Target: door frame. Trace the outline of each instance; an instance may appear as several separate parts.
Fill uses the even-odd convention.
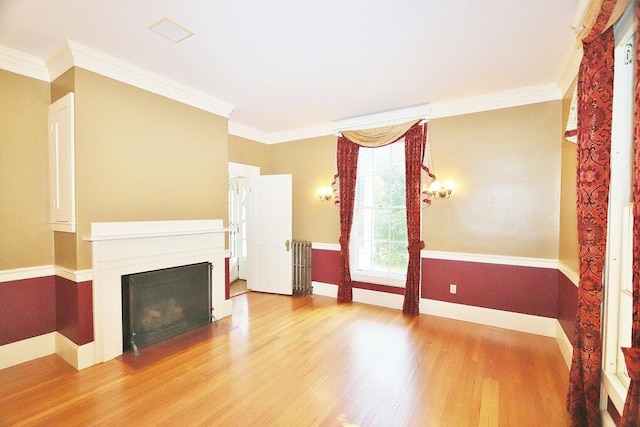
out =
[[[247,178],[251,176],[259,176],[261,172],[259,167],[250,165],[231,162],[228,162],[228,177],[238,177]],[[246,257],[248,258],[250,252],[249,250]],[[247,258],[247,264],[249,266],[249,261]],[[228,210],[232,207],[228,206]],[[231,277],[231,270],[229,274]],[[229,281],[231,278],[229,276]]]

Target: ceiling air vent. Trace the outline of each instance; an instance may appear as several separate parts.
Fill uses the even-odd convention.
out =
[[[169,40],[177,43],[193,35],[193,33],[182,26],[171,20],[167,18],[164,18],[159,21],[153,24],[149,28],[150,30],[164,37]]]

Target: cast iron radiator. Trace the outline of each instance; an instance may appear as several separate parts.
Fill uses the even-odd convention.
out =
[[[311,277],[312,267],[312,245],[310,241],[301,241],[293,240],[292,244],[293,270],[293,293],[297,295],[303,295],[303,296],[312,294],[312,281]]]

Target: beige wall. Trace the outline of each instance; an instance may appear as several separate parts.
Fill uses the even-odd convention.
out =
[[[0,70],[0,270],[47,265],[53,264],[53,234],[49,227],[48,164],[48,143],[47,128],[48,106],[50,102],[49,84],[35,79]]]
[[[432,206],[423,210],[423,237],[428,250],[553,259],[558,257],[561,142],[561,102],[557,101],[431,120],[429,124],[429,137],[434,168],[439,180],[454,180],[457,188],[449,200],[434,200]],[[329,185],[335,172],[336,136],[318,138],[272,145],[269,150],[272,173],[291,173],[293,177],[294,238],[326,243],[339,243],[339,221],[338,208],[329,202],[320,202],[316,195],[316,187]]]
[[[76,126],[76,172],[78,232],[77,237],[77,269],[91,268],[91,247],[83,238],[90,234],[91,222],[199,219],[222,218],[226,224],[228,219],[227,200],[227,119],[81,69],[75,69]]]
[[[321,186],[325,187],[331,184],[335,170],[336,136],[326,136],[304,140],[270,145],[270,173],[275,174],[293,174],[293,238],[300,240],[309,240],[322,243],[337,243],[339,238],[339,208],[331,202],[320,201],[317,195],[317,188]]]
[[[229,162],[249,165],[259,167],[261,174],[269,174],[269,145],[257,142],[244,138],[232,135],[228,135],[228,140]]]
[[[560,219],[559,252],[559,260],[568,267],[578,274],[579,271],[579,253],[577,227],[577,193],[576,189],[577,171],[577,145],[567,142],[562,136],[562,161]],[[562,102],[563,109],[562,120],[563,127],[565,126],[569,111],[572,93],[576,82],[567,92]]]
[[[428,250],[525,257],[557,259],[558,249],[560,163],[561,101],[555,101],[433,120],[428,124],[434,168],[439,180],[455,180],[456,188],[450,200],[435,200],[432,206],[424,210],[423,225],[423,237]]]

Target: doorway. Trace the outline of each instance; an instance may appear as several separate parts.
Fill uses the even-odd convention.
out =
[[[243,294],[249,290],[247,286],[248,266],[247,223],[248,196],[247,187],[247,178],[256,175],[260,175],[260,168],[253,166],[229,162],[228,164],[229,186],[228,190],[229,222],[229,271],[230,297]]]

